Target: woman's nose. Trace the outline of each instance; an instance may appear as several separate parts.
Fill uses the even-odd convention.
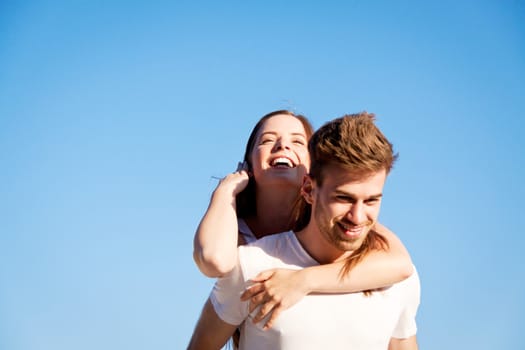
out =
[[[281,138],[277,140],[275,144],[275,148],[276,150],[285,149],[290,149],[290,147],[289,143]]]

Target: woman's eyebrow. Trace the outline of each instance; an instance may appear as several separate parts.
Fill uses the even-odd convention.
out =
[[[262,133],[261,132],[260,136],[267,135],[267,134],[276,135],[277,133],[278,132],[270,131],[266,131]]]
[[[269,135],[267,134],[273,135],[277,135],[278,133],[279,132],[271,131],[265,131],[260,134],[260,136]],[[306,138],[306,135],[304,133],[298,132],[293,132],[289,134],[293,136],[299,136],[305,138]]]

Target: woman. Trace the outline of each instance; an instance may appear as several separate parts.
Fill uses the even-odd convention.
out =
[[[218,277],[230,272],[237,260],[237,245],[244,244],[270,234],[288,231],[294,227],[293,211],[299,197],[300,186],[309,166],[307,143],[313,132],[311,125],[306,118],[288,111],[281,110],[270,113],[261,118],[250,135],[245,151],[243,168],[221,180],[211,198],[209,206],[197,229],[194,242],[194,258],[200,270],[209,277]],[[344,262],[317,266],[295,271],[278,269],[263,272],[254,279],[255,283],[241,296],[245,300],[250,299],[250,311],[262,304],[253,322],[258,322],[270,314],[264,328],[270,328],[279,313],[293,305],[305,295],[313,292],[326,293],[355,292],[381,288],[406,279],[412,272],[412,263],[404,246],[394,234],[380,224],[376,224],[375,230],[384,236],[390,249],[375,251],[363,259],[348,273],[343,275]]]

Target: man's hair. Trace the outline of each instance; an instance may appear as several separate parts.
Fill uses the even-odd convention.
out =
[[[329,165],[335,165],[353,174],[365,176],[384,170],[388,174],[398,156],[394,154],[392,145],[374,123],[375,115],[367,112],[346,115],[326,123],[312,135],[308,145],[311,161],[310,176],[318,186],[322,186],[324,175],[323,170]],[[346,274],[372,250],[388,250],[388,241],[373,228],[368,234],[362,245],[348,257],[341,272],[341,278]],[[294,216],[296,220],[294,231],[302,230],[310,221],[311,213],[311,206],[303,199],[298,203]],[[364,293],[369,294],[370,290]]]
[[[374,123],[375,115],[365,112],[355,114],[346,115],[326,123],[314,133],[308,144],[311,160],[310,176],[321,186],[323,181],[323,169],[329,164],[337,165],[354,174],[361,175],[371,174],[384,169],[388,175],[398,155],[393,153],[392,145]]]
[[[252,130],[248,139],[245,150],[243,161],[247,163],[249,171],[252,171],[252,163],[251,158],[253,150],[255,147],[256,138],[259,131],[263,126],[267,120],[277,115],[289,115],[299,120],[303,125],[306,135],[308,141],[313,133],[313,127],[306,117],[288,110],[278,110],[269,113],[260,118]],[[257,215],[256,211],[255,198],[256,197],[255,190],[255,179],[251,175],[249,181],[249,182],[246,188],[242,192],[237,195],[236,200],[237,216],[240,218],[244,218]]]

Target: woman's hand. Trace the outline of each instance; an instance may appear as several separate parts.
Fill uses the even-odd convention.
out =
[[[239,163],[237,168],[235,172],[229,174],[221,179],[217,187],[216,191],[223,191],[227,193],[231,193],[234,197],[245,189],[249,182],[249,175],[248,168],[246,163]]]
[[[249,311],[251,312],[259,306],[261,307],[253,320],[254,323],[259,322],[269,315],[269,317],[263,328],[264,330],[271,328],[276,319],[282,311],[287,309],[295,304],[309,292],[306,282],[301,270],[277,269],[272,269],[259,273],[256,277],[252,279],[253,285],[246,289],[241,296],[242,301],[250,300]]]

